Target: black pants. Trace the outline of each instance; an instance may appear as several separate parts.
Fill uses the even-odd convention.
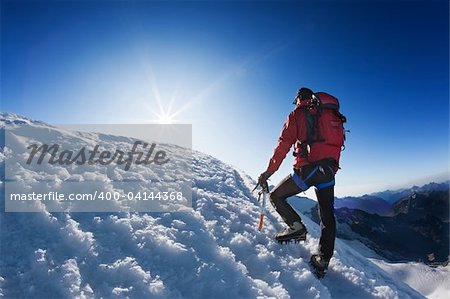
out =
[[[315,185],[319,209],[319,215],[321,223],[321,235],[319,243],[319,252],[325,259],[330,260],[333,254],[336,230],[334,211],[334,171],[332,165],[307,165],[299,169],[295,169],[293,173],[282,180],[274,190],[270,193],[270,199],[272,204],[286,223],[290,226],[297,221],[301,222],[301,218],[287,202],[287,198],[306,190]]]

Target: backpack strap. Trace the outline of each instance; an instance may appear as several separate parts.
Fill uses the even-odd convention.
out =
[[[306,145],[310,145],[315,142],[319,142],[324,140],[320,138],[319,125],[319,119],[322,113],[322,108],[323,110],[322,104],[319,98],[313,95],[312,100],[306,105],[299,107],[304,111],[304,115],[307,133],[306,140],[302,141],[302,143],[305,143],[305,147],[306,149]],[[315,110],[313,114],[312,110]],[[305,153],[305,149],[302,152]]]

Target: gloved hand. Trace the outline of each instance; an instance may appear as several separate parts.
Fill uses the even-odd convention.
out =
[[[258,179],[258,184],[262,187],[265,192],[269,192],[268,185],[267,181],[269,178],[273,173],[271,173],[267,171],[266,171],[262,173],[261,173]]]

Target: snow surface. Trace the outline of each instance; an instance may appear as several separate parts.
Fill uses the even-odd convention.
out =
[[[391,275],[405,282],[412,287],[428,298],[433,299],[450,298],[450,265],[444,266],[433,267],[420,263],[387,263],[386,261],[375,259],[370,259],[377,265]]]
[[[427,298],[432,298],[436,299],[441,298],[448,298],[450,294],[450,265],[433,267],[422,263],[411,262],[399,263],[393,263],[383,260],[382,257],[362,243],[356,240],[340,240],[345,243],[377,265],[396,279],[406,283]]]
[[[341,240],[337,240],[335,254],[331,262],[328,275],[322,280],[316,279],[309,269],[308,262],[311,254],[316,252],[321,227],[305,216],[304,221],[310,232],[308,239],[302,244],[278,245],[271,237],[284,226],[280,219],[268,202],[268,213],[262,232],[257,231],[259,208],[256,196],[250,192],[256,183],[249,176],[210,156],[199,152],[194,152],[192,193],[193,209],[189,212],[157,213],[50,213],[44,210],[40,213],[0,213],[0,296],[7,298],[196,298],[423,298],[423,296],[384,270],[382,265],[378,265]],[[52,133],[59,129],[48,130],[45,124],[10,114],[1,114],[3,125],[17,125],[23,121]],[[88,138],[75,132],[60,131],[71,143],[80,138]],[[90,135],[114,147],[117,139],[107,135]],[[0,204],[4,206],[4,192],[0,192]],[[1,159],[4,164],[3,153]]]

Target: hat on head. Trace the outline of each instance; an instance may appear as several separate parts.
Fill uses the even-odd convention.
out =
[[[303,87],[298,90],[295,100],[294,98],[294,100],[293,104],[296,104],[297,99],[304,100],[312,99],[313,93],[314,92],[310,89],[306,87]]]

